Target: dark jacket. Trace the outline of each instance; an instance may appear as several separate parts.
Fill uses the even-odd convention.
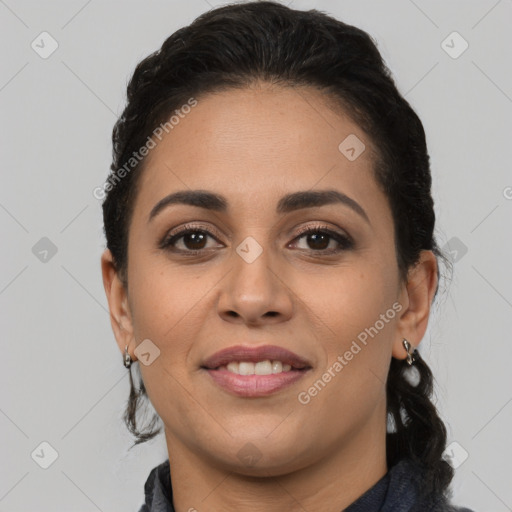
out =
[[[420,484],[422,480],[421,470],[408,459],[403,459],[389,470],[380,480],[347,508],[343,512],[474,512],[470,509],[456,507],[450,504],[446,497],[438,494],[419,499]],[[171,485],[169,460],[152,469],[145,484],[145,503],[138,512],[175,512],[172,500],[172,489]]]

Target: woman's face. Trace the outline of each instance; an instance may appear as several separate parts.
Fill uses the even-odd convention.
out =
[[[169,452],[197,454],[222,468],[249,474],[281,474],[342,453],[355,455],[357,450],[384,441],[386,418],[385,384],[391,357],[405,358],[401,319],[408,298],[399,280],[390,207],[373,176],[373,145],[364,132],[347,117],[333,112],[317,90],[262,87],[205,95],[150,151],[142,177],[129,233],[126,310],[122,331],[115,332],[121,349],[129,343],[132,357],[137,359],[150,400],[164,423]],[[171,201],[151,216],[152,208],[169,195],[200,190],[222,198],[194,205]],[[230,367],[224,359],[210,360],[217,352],[232,348]],[[285,373],[275,361],[294,363]],[[278,352],[277,347],[294,353],[296,360]],[[272,375],[236,375],[255,372]],[[190,234],[178,236],[186,228]]]

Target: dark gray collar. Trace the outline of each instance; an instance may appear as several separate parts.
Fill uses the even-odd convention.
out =
[[[403,459],[395,465],[373,486],[348,507],[343,512],[474,512],[466,508],[458,508],[450,505],[444,495],[432,494],[422,497],[421,493],[422,471],[420,467],[408,459]],[[173,506],[169,459],[152,469],[144,486],[145,496],[145,503],[138,512],[176,512]]]

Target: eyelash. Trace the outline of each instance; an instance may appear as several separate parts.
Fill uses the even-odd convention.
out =
[[[319,234],[326,235],[335,240],[340,246],[335,249],[331,249],[309,250],[310,253],[327,255],[336,254],[342,251],[351,250],[354,246],[354,242],[350,237],[334,231],[327,226],[319,225],[317,226],[311,226],[300,229],[293,240],[299,239],[310,234]],[[213,238],[218,241],[214,235],[209,231],[198,226],[189,225],[185,225],[183,229],[176,233],[165,237],[160,244],[159,248],[178,253],[187,254],[191,256],[198,255],[208,249],[188,250],[175,249],[173,246],[179,239],[188,234],[195,233],[201,233]]]
[[[332,254],[347,250],[352,249],[354,245],[353,240],[348,236],[334,231],[327,226],[318,225],[320,226],[311,226],[299,229],[299,230],[294,240],[299,239],[310,234],[319,234],[326,235],[335,240],[339,245],[338,249],[309,250],[313,253],[319,253]]]

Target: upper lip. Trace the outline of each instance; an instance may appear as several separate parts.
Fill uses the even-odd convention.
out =
[[[203,362],[202,367],[209,369],[214,369],[234,361],[238,361],[255,362],[267,360],[276,361],[280,361],[291,366],[296,369],[303,369],[311,366],[307,360],[288,350],[278,346],[272,345],[267,345],[256,347],[237,345],[219,351],[215,353]]]

